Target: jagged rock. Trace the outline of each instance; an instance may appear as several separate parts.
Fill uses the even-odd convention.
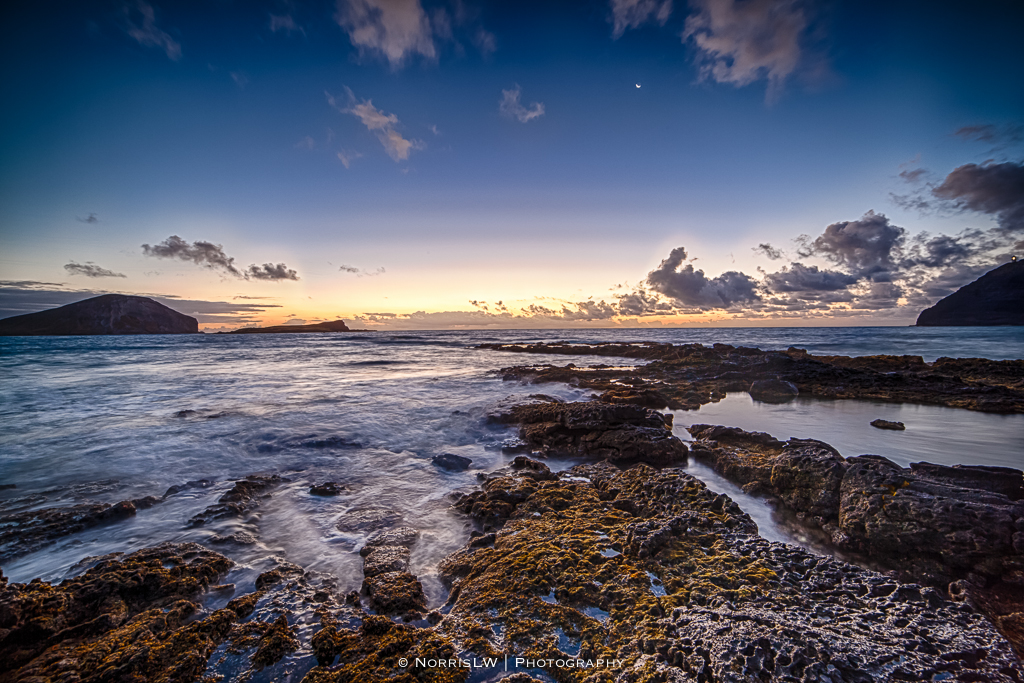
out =
[[[231,567],[231,561],[196,544],[172,544],[168,543],[115,559],[102,560],[82,575],[54,585],[37,581],[27,584],[6,584],[0,590],[0,661],[7,673],[3,680],[77,680],[93,682],[120,680],[163,681],[196,680],[205,667],[206,659],[240,615],[231,605],[204,618],[185,623],[200,607],[193,599]]]
[[[905,469],[883,457],[869,454],[845,459],[823,442],[794,439],[782,443],[765,434],[715,426],[695,425],[689,428],[696,440],[690,453],[747,490],[769,494],[824,529],[838,549],[858,553],[894,570],[901,578],[945,588],[952,582],[973,576],[972,598],[983,602],[983,594],[1024,575],[1024,473],[1010,468],[916,463]],[[1013,613],[1024,612],[1024,591],[1020,591],[1020,602],[1005,608]],[[1006,632],[1024,653],[1024,637]],[[1008,615],[990,614],[995,622]]]
[[[467,469],[471,466],[472,462],[470,458],[449,453],[431,456],[432,463],[443,469],[457,471],[463,471]]]
[[[906,429],[904,423],[895,421],[890,421],[882,419],[875,419],[869,424],[872,426],[880,429],[893,430],[899,430],[901,431]]]
[[[234,516],[239,516],[257,506],[262,498],[266,496],[268,491],[274,488],[285,480],[280,475],[252,475],[234,483],[233,487],[218,499],[218,504],[208,507],[202,512],[192,517],[189,523],[193,526],[198,526],[219,518]]]
[[[795,384],[788,381],[777,379],[764,379],[754,381],[749,387],[748,392],[752,398],[763,402],[772,403],[782,403],[790,401],[798,396],[799,390]]]
[[[136,505],[131,501],[122,501],[114,505],[103,503],[86,503],[65,507],[54,507],[8,514],[0,516],[0,562],[6,562],[11,559],[34,551],[61,537],[99,525],[123,520],[136,514]]]
[[[390,527],[398,523],[403,519],[400,512],[394,510],[382,508],[364,508],[362,509],[354,509],[341,516],[336,523],[336,528],[343,532],[358,532],[373,531]]]
[[[368,539],[361,552],[364,556],[369,553],[371,548],[390,546],[398,546],[408,548],[414,545],[419,536],[419,532],[415,529],[411,527],[404,526],[391,529],[380,530],[372,534]]]
[[[177,334],[198,333],[198,321],[149,298],[116,294],[106,294],[45,311],[6,318],[0,321],[0,336],[67,335],[124,335],[147,334]]]
[[[322,496],[326,497],[339,495],[347,489],[344,485],[340,485],[335,482],[325,482],[320,484],[316,484],[310,487],[309,492],[313,495]]]
[[[400,546],[377,546],[370,549],[366,554],[364,558],[363,570],[364,576],[368,577],[390,572],[404,572],[409,570],[410,549],[406,547]]]
[[[641,462],[665,466],[686,460],[686,446],[671,433],[671,417],[633,405],[616,405],[592,401],[571,403],[533,403],[514,406],[505,413],[492,417],[496,422],[520,425],[520,438],[533,448],[545,454],[571,455],[602,458],[618,464]]]
[[[426,611],[426,600],[420,581],[407,571],[393,571],[366,577],[363,582],[363,591],[368,597],[371,605],[374,609],[383,614],[396,614]]]
[[[721,399],[729,392],[757,390],[763,380],[781,388],[775,381],[791,383],[801,395],[833,399],[866,399],[933,404],[997,413],[1024,413],[1024,360],[951,359],[941,358],[926,364],[920,356],[812,356],[802,349],[775,351],[719,344],[709,347],[698,344],[676,345],[646,342],[586,344],[484,344],[477,348],[523,353],[617,356],[646,360],[647,364],[629,367],[599,365],[587,367],[543,365],[527,365],[500,369],[498,373],[504,380],[540,383],[560,382],[601,392],[600,401],[688,411]],[[787,386],[784,395],[792,393]]]

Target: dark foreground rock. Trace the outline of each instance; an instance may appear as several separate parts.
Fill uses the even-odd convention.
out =
[[[615,405],[592,401],[568,403],[543,402],[517,405],[506,411],[490,416],[495,423],[520,425],[519,437],[529,448],[543,455],[567,455],[604,459],[617,464],[644,462],[658,466],[666,466],[686,461],[686,445],[671,433],[672,416],[633,405]]]
[[[534,382],[560,382],[595,390],[603,403],[632,404],[655,409],[696,409],[704,404],[723,399],[727,392],[747,392],[763,401],[789,400],[798,395],[835,399],[866,399],[941,405],[995,413],[1024,413],[1024,360],[1001,361],[943,358],[926,364],[920,356],[813,356],[801,349],[771,351],[720,344],[707,347],[700,344],[675,345],[650,342],[637,343],[559,344],[483,344],[480,348],[520,353],[634,358],[649,361],[637,367],[528,365],[505,368],[499,372],[507,380]]]
[[[857,553],[892,569],[901,577],[946,589],[953,581],[958,583],[948,590],[956,597],[976,601],[1014,643],[1020,653],[1024,653],[1024,529],[1024,472],[1008,468],[976,466],[947,466],[916,462],[906,469],[879,455],[844,458],[829,445],[819,441],[795,439],[783,442],[763,433],[750,433],[736,428],[694,424],[689,430],[696,440],[690,453],[749,492],[772,495],[811,524],[822,528],[836,548]]]
[[[48,310],[0,320],[0,336],[69,335],[124,335],[147,334],[176,334],[199,333],[197,319],[180,313],[149,298],[114,294],[107,294]]]
[[[969,601],[954,602],[938,591],[758,537],[754,523],[728,496],[715,494],[685,472],[639,465],[625,471],[606,463],[586,464],[556,476],[541,463],[523,457],[456,504],[492,527],[441,562],[441,577],[452,587],[447,605],[419,620],[426,607],[417,581],[405,567],[405,552],[418,538],[414,530],[390,527],[374,535],[363,548],[371,608],[413,620],[407,624],[364,609],[355,593],[340,601],[332,588],[286,562],[256,578],[254,592],[237,597],[220,609],[203,608],[198,599],[206,588],[218,594],[232,587],[212,585],[230,568],[230,561],[195,544],[165,545],[126,556],[100,559],[81,576],[61,583],[0,584],[0,681],[129,681],[302,680],[306,683],[451,683],[492,680],[609,683],[792,681],[1022,681],[1020,667],[1008,644]],[[459,663],[474,659],[480,669]]]
[[[921,312],[916,322],[916,326],[969,326],[1024,325],[1024,260],[1017,260],[1003,265],[991,271]]]
[[[892,421],[881,419],[875,419],[869,424],[872,426],[881,429],[900,431],[906,430],[904,423],[896,421]]]

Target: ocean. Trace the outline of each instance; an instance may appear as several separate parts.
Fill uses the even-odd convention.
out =
[[[73,565],[84,557],[134,550],[164,541],[197,541],[231,557],[238,565],[226,580],[247,591],[256,576],[282,559],[336,577],[339,591],[358,589],[362,576],[358,550],[368,532],[338,521],[382,513],[418,528],[423,534],[412,555],[412,571],[422,579],[432,608],[445,601],[445,592],[435,575],[438,561],[465,543],[473,526],[449,507],[453,492],[474,490],[480,475],[510,461],[499,446],[515,431],[486,424],[486,411],[538,392],[569,400],[586,400],[591,392],[563,385],[527,385],[503,381],[496,370],[512,365],[541,363],[591,365],[608,361],[598,357],[520,355],[473,348],[484,342],[601,341],[717,342],[771,349],[797,346],[815,354],[901,354],[1008,359],[1024,358],[1024,328],[883,328],[812,328],[383,332],[340,334],[0,338],[0,483],[17,486],[0,492],[0,515],[37,508],[161,496],[171,487],[198,481],[124,522],[87,529],[3,566],[10,580],[59,579],[76,571]],[[784,405],[760,404],[743,392],[697,410],[675,412],[676,433],[686,440],[685,427],[698,421],[827,441],[847,456],[874,452],[905,465],[917,461],[1024,467],[1024,415],[993,415],[933,406],[801,398]],[[763,536],[827,552],[794,523],[696,462],[686,469],[734,499],[755,519]],[[188,520],[214,503],[238,479],[255,473],[278,474],[285,479],[258,507],[243,516],[191,527]],[[470,470],[450,473],[435,466],[430,457],[445,452],[472,458]],[[346,487],[339,496],[311,496],[310,485],[331,480]],[[881,431],[867,425],[875,417],[905,422],[906,432]],[[573,465],[566,461],[548,461],[553,470]],[[246,542],[217,542],[235,533]]]

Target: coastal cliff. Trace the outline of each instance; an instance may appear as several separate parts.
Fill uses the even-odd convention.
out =
[[[341,320],[305,325],[284,325],[265,327],[242,328],[226,333],[229,334],[250,334],[273,333],[297,333],[320,332],[344,332],[353,331]]]
[[[178,312],[149,298],[116,294],[107,294],[44,311],[7,318],[0,321],[0,336],[59,336],[84,335],[184,334],[199,333],[197,319]]]
[[[1024,325],[1024,261],[1018,260],[1003,265],[987,273],[977,280],[967,285],[920,313],[915,326],[985,326]]]

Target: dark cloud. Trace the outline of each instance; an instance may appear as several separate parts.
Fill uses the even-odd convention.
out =
[[[762,243],[752,249],[754,251],[763,255],[772,260],[778,260],[784,258],[784,256],[782,252],[768,243]]]
[[[128,276],[98,266],[91,262],[86,262],[85,264],[81,264],[74,262],[70,262],[64,266],[64,270],[73,275],[82,275],[94,278],[112,277],[121,278],[125,278]]]
[[[218,269],[237,277],[243,277],[243,273],[234,266],[234,258],[226,255],[222,246],[204,241],[197,241],[190,244],[175,234],[156,245],[142,244],[143,255],[159,258],[174,259],[193,262],[198,265],[212,269]]]
[[[899,173],[899,177],[905,181],[914,184],[920,182],[923,176],[927,175],[928,171],[923,168],[917,168],[911,169],[904,170]]]
[[[1004,162],[1005,163],[967,164],[954,169],[939,186],[932,191],[934,196],[949,203],[957,209],[974,211],[994,216],[1003,230],[1013,232],[1024,230],[1024,163]]]
[[[196,241],[190,244],[175,234],[156,245],[142,244],[143,255],[152,257],[179,260],[192,263],[214,270],[218,270],[238,278],[275,281],[299,279],[297,272],[289,268],[283,263],[276,264],[268,263],[258,266],[254,264],[243,270],[236,267],[234,258],[226,255],[222,246],[205,241]]]
[[[384,267],[378,267],[375,271],[370,271],[347,265],[342,265],[339,269],[340,271],[354,274],[358,277],[372,277],[384,274],[386,271]]]
[[[789,267],[784,267],[779,271],[765,275],[765,283],[770,291],[776,293],[784,293],[818,291],[833,291],[844,290],[857,282],[858,277],[833,270],[821,269],[814,265],[808,266],[798,262],[793,262]]]
[[[251,265],[245,270],[245,277],[258,280],[276,281],[285,280],[291,280],[295,281],[299,280],[298,273],[294,270],[289,268],[283,263],[274,264],[270,263],[266,263],[261,266]]]
[[[651,289],[673,300],[683,306],[705,309],[726,309],[735,305],[760,300],[756,281],[741,272],[730,271],[712,279],[707,278],[702,270],[695,270],[691,264],[682,265],[687,255],[684,247],[678,247],[671,251],[669,257],[662,261],[658,268],[649,273],[646,280]]]
[[[1006,146],[1021,142],[1024,138],[1024,127],[1012,124],[1001,126],[990,124],[982,124],[962,127],[954,131],[953,135],[969,141],[975,141],[987,143],[1000,147]]]
[[[858,278],[868,277],[876,281],[889,281],[894,264],[893,260],[905,238],[905,230],[901,227],[893,225],[884,214],[877,214],[873,211],[869,211],[858,221],[837,222],[827,226],[823,234],[812,240],[806,237],[801,238],[802,247],[798,252],[802,257],[819,256],[831,262],[844,267]]]
[[[95,224],[99,222],[97,214],[93,213],[89,213],[86,218],[76,217],[77,221],[89,224]]]

